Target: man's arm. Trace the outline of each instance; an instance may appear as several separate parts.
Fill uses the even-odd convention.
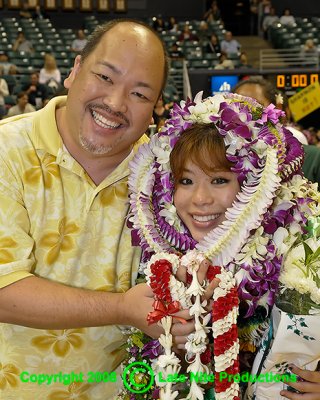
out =
[[[164,331],[156,324],[148,326],[146,319],[148,313],[153,310],[153,297],[151,289],[145,284],[137,285],[125,293],[113,293],[75,288],[34,276],[31,276],[20,280],[12,284],[0,289],[0,322],[8,323],[42,329],[66,329],[95,326],[114,325],[112,324],[134,326],[142,330],[150,336],[157,338]],[[187,335],[194,330],[194,322],[189,322],[184,325],[176,322],[172,332],[176,337],[176,343],[184,343]],[[190,319],[188,311],[184,310],[176,314],[182,318]]]

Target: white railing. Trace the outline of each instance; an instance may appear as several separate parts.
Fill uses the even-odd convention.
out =
[[[263,71],[282,68],[288,69],[293,68],[298,68],[312,70],[319,70],[319,53],[308,53],[298,48],[296,49],[266,49],[260,50],[260,70]]]

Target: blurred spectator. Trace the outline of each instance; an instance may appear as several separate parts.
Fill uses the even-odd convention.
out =
[[[39,83],[39,78],[38,73],[32,73],[30,76],[30,82],[26,84],[22,87],[22,90],[25,91],[29,98],[29,102],[35,107],[38,109],[42,107],[44,99],[48,97],[48,91],[47,87],[43,84]]]
[[[285,8],[287,9],[284,9],[283,14],[280,18],[280,23],[283,25],[288,25],[290,26],[295,25],[295,19],[292,14],[291,16],[291,10],[289,8]]]
[[[34,50],[33,46],[31,42],[25,38],[25,34],[21,31],[17,33],[17,38],[15,41],[13,45],[13,51],[17,51],[21,52],[32,53]]]
[[[48,19],[49,17],[47,13],[41,9],[40,5],[36,5],[35,9],[32,15],[32,18],[35,19]]]
[[[27,19],[33,18],[32,17],[32,15],[29,9],[29,3],[25,1],[22,3],[22,7],[19,13],[20,18]]]
[[[233,60],[228,59],[228,55],[225,53],[223,51],[219,57],[219,64],[218,64],[213,68],[218,70],[229,69],[234,69],[234,65],[232,61]]]
[[[221,41],[221,50],[229,56],[231,54],[239,54],[241,47],[240,43],[237,40],[233,39],[233,36],[231,31],[226,31],[224,40]]]
[[[160,15],[156,16],[158,17],[153,17],[153,23],[152,25],[155,30],[161,33],[161,32],[166,30],[165,23],[165,22],[162,16]]]
[[[197,33],[200,41],[203,42],[207,41],[209,36],[210,36],[209,31],[209,27],[207,22],[203,20],[201,20],[199,26],[198,31]]]
[[[8,111],[7,116],[8,117],[14,116],[31,112],[35,111],[35,108],[29,103],[28,102],[28,96],[26,92],[20,92],[17,96],[17,103],[16,105],[11,107]]]
[[[264,20],[266,16],[270,14],[270,10],[272,6],[271,1],[269,0],[260,0],[259,4],[258,5],[258,32],[261,37],[263,21]]]
[[[8,72],[9,75],[15,75],[19,73],[18,67],[14,64],[11,64],[11,65]]]
[[[318,54],[318,52],[317,48],[314,43],[313,39],[309,38],[310,39],[307,39],[303,47],[303,52],[309,54]]]
[[[213,53],[219,55],[221,54],[221,48],[218,37],[216,34],[212,34],[210,37],[210,41],[208,43],[206,47],[206,53]]]
[[[250,35],[257,35],[258,33],[258,10],[259,0],[250,0]]]
[[[169,20],[167,24],[167,30],[171,32],[177,32],[178,30],[178,24],[175,17],[170,15]]]
[[[170,114],[170,110],[171,104],[164,104],[164,101],[162,96],[160,96],[154,108],[153,115],[154,124],[156,125],[156,131],[158,131],[164,124],[167,118],[169,118]]]
[[[313,145],[309,145],[305,135],[300,131],[298,126],[290,122],[291,114],[286,99],[275,87],[271,82],[261,78],[249,78],[248,80],[244,80],[240,82],[233,88],[233,92],[244,96],[252,97],[265,107],[272,103],[285,112],[287,117],[286,127],[296,138],[303,145],[305,153],[305,157],[302,169],[306,178],[313,182],[320,184],[320,148]]]
[[[188,23],[186,23],[183,28],[183,29],[182,33],[178,36],[178,40],[181,41],[186,41],[190,40],[193,41],[197,41],[198,39],[197,35],[196,35],[191,31],[190,26]]]
[[[54,89],[55,90],[60,86],[61,82],[61,75],[60,71],[57,67],[56,61],[55,57],[51,54],[45,54],[44,59],[44,67],[40,69],[39,79],[39,83],[41,84],[45,84]]]
[[[184,54],[180,51],[177,43],[173,43],[170,49],[169,50],[169,54],[170,58],[177,59],[179,59],[184,58]]]
[[[72,44],[71,45],[71,51],[78,53],[80,53],[85,46],[87,42],[86,36],[85,35],[84,30],[81,29],[77,31],[77,38],[73,40]]]
[[[9,89],[7,83],[5,79],[0,78],[0,119],[2,119],[6,113],[5,100],[5,96],[8,96],[9,94]]]
[[[252,68],[252,65],[248,63],[248,57],[246,52],[242,52],[240,55],[239,59],[240,61],[238,67],[243,69],[244,68]]]
[[[217,21],[221,19],[221,13],[219,7],[218,9],[217,1],[215,0],[213,0],[210,7],[205,13],[203,17],[203,19],[207,21],[208,22]]]
[[[274,23],[279,21],[279,17],[276,15],[276,11],[274,7],[270,7],[270,13],[264,17],[262,24],[262,27],[265,40],[266,39],[270,39],[269,36],[268,31],[269,33],[269,29]]]
[[[4,75],[8,75],[9,73],[10,68],[13,64],[9,61],[9,59],[8,55],[4,52],[0,52],[0,74]]]

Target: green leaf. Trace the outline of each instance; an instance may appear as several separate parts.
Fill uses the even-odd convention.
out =
[[[320,254],[320,247],[318,247],[318,248],[312,255],[312,261],[315,260],[317,260],[319,258]]]
[[[305,252],[305,263],[308,264],[309,264],[311,258],[313,254],[313,250],[310,247],[306,242],[302,242]]]

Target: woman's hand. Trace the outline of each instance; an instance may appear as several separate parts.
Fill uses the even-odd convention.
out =
[[[284,390],[280,392],[281,396],[289,399],[296,400],[320,400],[320,371],[310,371],[301,369],[294,365],[290,365],[291,372],[299,376],[298,377],[297,382],[290,382],[290,386],[295,389],[299,391],[300,393],[288,391],[289,390]],[[300,377],[303,380],[299,380]]]

